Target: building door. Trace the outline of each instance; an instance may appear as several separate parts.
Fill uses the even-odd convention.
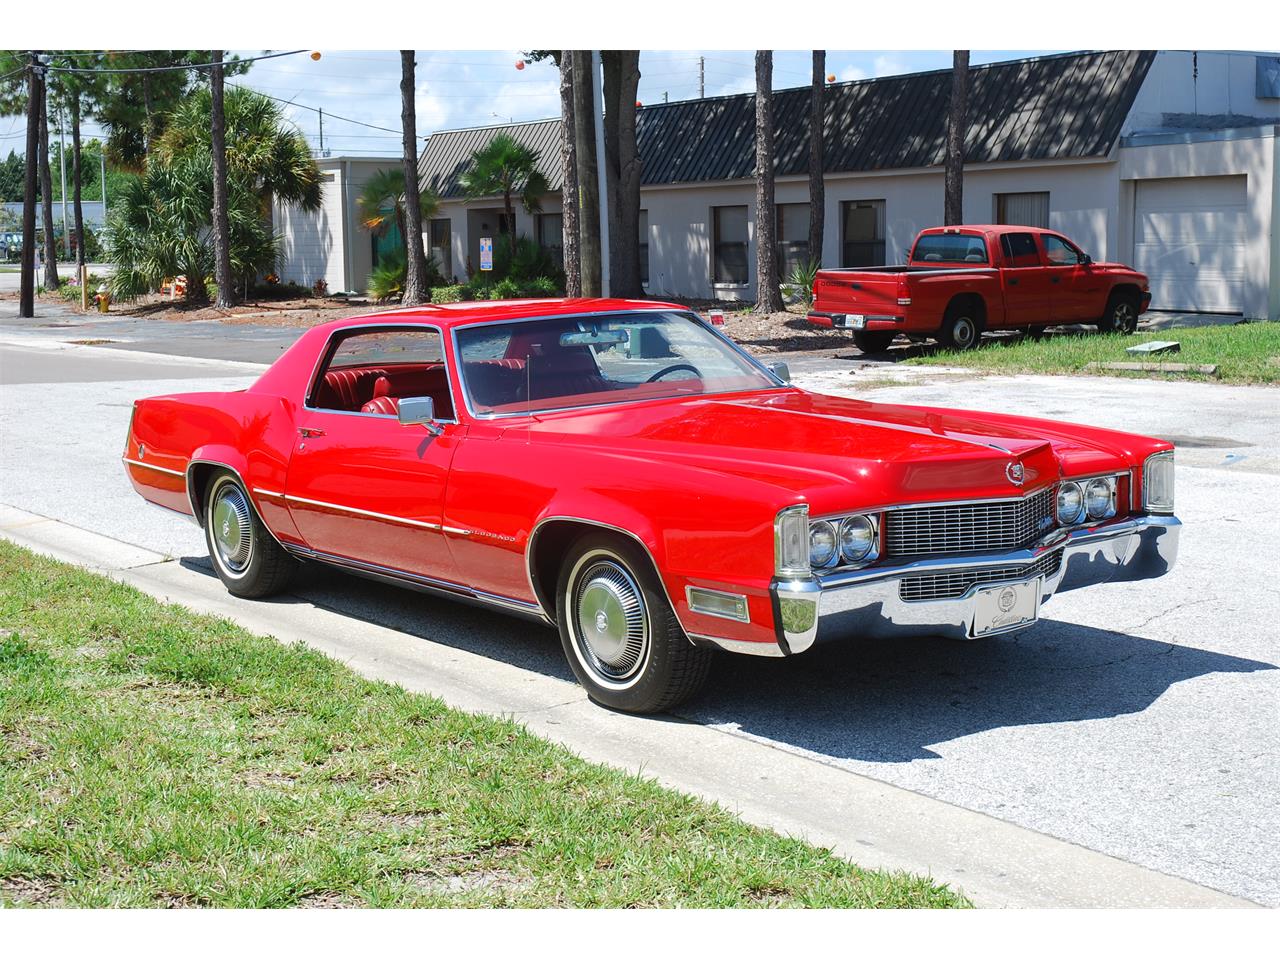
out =
[[[1221,313],[1241,313],[1243,309],[1247,228],[1247,177],[1237,176],[1155,179],[1135,183],[1134,267],[1149,276],[1153,309]]]

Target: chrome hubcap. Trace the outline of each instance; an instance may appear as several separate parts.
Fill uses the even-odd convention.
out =
[[[243,571],[249,563],[252,545],[252,534],[248,505],[240,488],[228,483],[217,492],[210,514],[212,539],[220,559],[224,566],[236,573]]]
[[[958,346],[964,347],[969,345],[974,340],[974,328],[971,322],[966,318],[957,321],[955,328],[955,339]]]
[[[583,573],[574,592],[573,605],[578,636],[587,661],[602,676],[612,681],[622,680],[632,675],[641,664],[648,640],[647,617],[640,589],[634,580],[620,565],[608,560],[599,560],[592,563]]]
[[[1129,330],[1133,322],[1134,314],[1132,308],[1127,304],[1122,304],[1117,307],[1115,311],[1115,325],[1118,330]]]

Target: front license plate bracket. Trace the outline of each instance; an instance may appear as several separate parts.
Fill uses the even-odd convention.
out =
[[[970,626],[970,637],[976,639],[1030,626],[1038,620],[1040,602],[1042,594],[1040,576],[1030,580],[1012,583],[1004,583],[978,588],[974,594],[973,617]]]

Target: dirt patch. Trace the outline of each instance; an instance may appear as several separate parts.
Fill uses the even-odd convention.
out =
[[[160,295],[153,295],[132,301],[113,304],[111,311],[115,315],[183,322],[215,320],[232,325],[249,324],[264,326],[299,327],[304,328],[331,320],[377,312],[394,308],[397,304],[377,304],[362,298],[308,298],[273,300],[251,300],[224,310],[208,304],[192,305]]]
[[[350,909],[362,906],[361,901],[349,895],[335,891],[317,891],[300,898],[294,906],[299,909]]]
[[[292,775],[276,772],[252,770],[240,774],[238,778],[242,784],[249,787],[263,789],[288,787],[296,783],[298,778]]]
[[[205,899],[189,893],[163,892],[156,895],[155,900],[155,907],[166,909],[192,909],[210,906],[212,902]]]
[[[49,876],[10,876],[0,878],[0,900],[9,900],[22,905],[55,907],[62,905],[61,882],[56,878]]]

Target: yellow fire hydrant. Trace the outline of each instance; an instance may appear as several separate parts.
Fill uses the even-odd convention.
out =
[[[94,299],[100,313],[107,313],[111,302],[111,296],[106,285],[104,284],[99,287]]]

